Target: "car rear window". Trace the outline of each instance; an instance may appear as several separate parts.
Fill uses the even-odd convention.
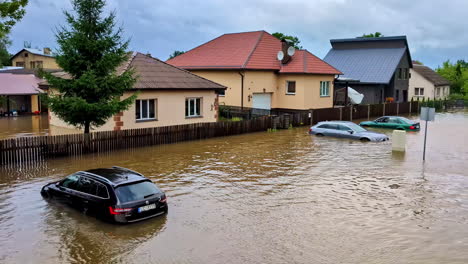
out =
[[[414,121],[403,117],[399,117],[400,119],[409,124],[416,123]]]
[[[161,190],[153,183],[149,181],[142,182],[126,185],[121,186],[116,188],[115,191],[117,197],[120,202],[123,203],[142,200],[154,194],[161,193]]]

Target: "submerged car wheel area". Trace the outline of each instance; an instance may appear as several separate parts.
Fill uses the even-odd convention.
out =
[[[320,122],[314,126],[309,129],[309,133],[314,135],[321,136],[328,136],[340,138],[344,138],[355,139],[363,141],[373,141],[377,142],[390,140],[385,134],[369,131],[358,125],[352,122],[346,121],[327,121],[325,122]]]
[[[44,186],[41,191],[42,196],[49,199],[54,199],[67,204],[73,207],[107,221],[119,223],[127,223],[139,221],[158,216],[168,212],[168,208],[166,195],[149,179],[137,172],[125,168],[117,167],[98,169],[77,172],[70,175],[61,181],[50,183]]]

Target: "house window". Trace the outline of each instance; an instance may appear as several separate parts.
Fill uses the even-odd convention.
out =
[[[296,82],[294,81],[286,81],[286,94],[293,95],[296,93]]]
[[[156,117],[156,100],[154,99],[147,99],[145,100],[136,100],[136,119],[137,121],[148,120],[154,120]]]
[[[185,116],[188,117],[200,117],[201,115],[201,98],[187,98],[185,102]]]
[[[30,68],[33,69],[36,67],[36,63],[33,61],[31,61],[30,64]]]
[[[320,95],[321,97],[325,97],[329,96],[330,85],[330,81],[321,81],[320,84]]]
[[[396,90],[396,102],[400,101],[399,100],[399,90]]]
[[[440,88],[436,88],[436,95],[439,96],[440,96]]]
[[[28,57],[28,53],[26,53],[28,52],[24,53],[24,57]]]
[[[25,63],[23,62],[16,62],[16,67],[23,67],[24,69]]]
[[[36,61],[36,67],[39,68],[43,68],[43,62],[41,61]]]
[[[401,79],[399,80],[403,79],[403,73],[402,68],[398,68],[398,79]]]
[[[415,88],[415,96],[424,96],[424,88]]]
[[[218,93],[219,96],[223,96],[224,98],[225,94],[225,90],[223,89],[224,90],[219,90]]]

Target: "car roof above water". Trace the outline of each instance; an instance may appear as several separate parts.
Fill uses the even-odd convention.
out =
[[[130,183],[144,180],[148,179],[139,173],[128,169],[115,166],[111,168],[103,168],[87,170],[82,172],[89,176],[100,180],[105,181],[109,184],[116,186]]]
[[[320,121],[322,122],[318,122],[317,125],[322,124],[351,124],[356,125],[356,124],[350,121]]]

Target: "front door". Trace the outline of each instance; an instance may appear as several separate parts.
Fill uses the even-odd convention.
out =
[[[402,92],[403,98],[403,102],[407,102],[408,100],[408,91],[407,90],[403,90]]]

